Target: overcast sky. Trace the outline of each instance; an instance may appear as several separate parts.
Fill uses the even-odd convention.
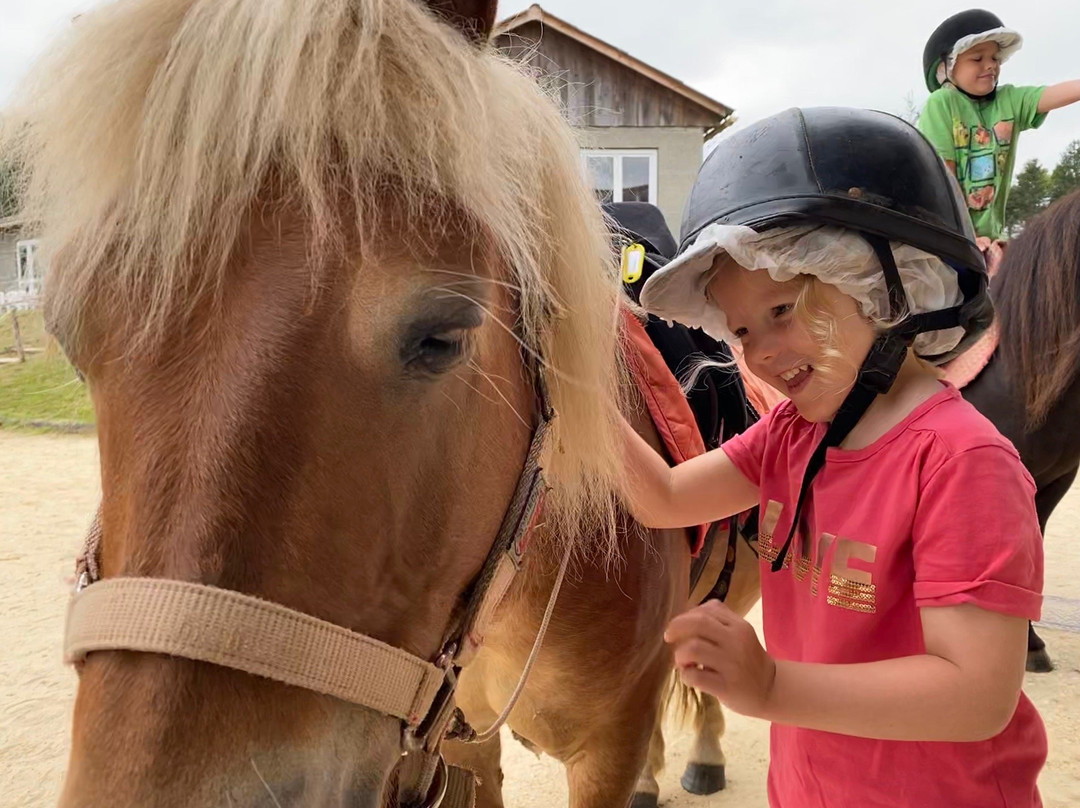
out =
[[[927,94],[921,76],[921,53],[928,35],[943,18],[970,5],[949,0],[811,0],[570,0],[546,0],[541,5],[550,12],[734,108],[740,122],[747,123],[791,106],[836,105],[872,107],[902,114],[908,95],[920,106]],[[1075,0],[997,0],[988,7],[1025,36],[1025,46],[1003,68],[1003,82],[1018,84],[1047,84],[1080,77],[1080,3]],[[99,4],[93,0],[0,0],[0,106],[4,103],[31,61],[74,14]],[[1024,134],[1019,143],[1018,166],[1033,157],[1052,167],[1069,141],[1080,138],[1080,104],[1051,114],[1040,130]],[[500,18],[527,8],[528,0],[503,0]]]

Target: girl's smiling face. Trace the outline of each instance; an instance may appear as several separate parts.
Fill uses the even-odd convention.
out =
[[[801,416],[812,422],[826,422],[832,419],[849,391],[876,336],[872,323],[861,314],[857,302],[834,287],[806,275],[778,283],[764,270],[746,270],[726,255],[720,255],[713,264],[713,276],[706,289],[708,298],[724,312],[729,330],[738,340],[748,367],[754,374],[792,399]]]

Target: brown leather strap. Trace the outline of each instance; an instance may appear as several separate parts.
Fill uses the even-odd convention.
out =
[[[727,553],[729,549],[725,543],[723,546],[716,546],[712,547],[701,574],[689,597],[689,604],[696,605],[702,603],[716,584],[725,566]]]
[[[64,651],[66,662],[80,662],[90,651],[127,650],[167,654],[225,666],[335,697],[391,715],[415,725],[425,717],[445,677],[445,670],[408,652],[303,613],[251,596],[199,584],[164,579],[106,578],[75,593],[69,605]]]

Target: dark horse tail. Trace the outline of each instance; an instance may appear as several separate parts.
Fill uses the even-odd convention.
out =
[[[992,292],[1000,327],[999,355],[1005,362],[1011,377],[1018,382],[1022,380],[1028,427],[1033,428],[1041,424],[1075,378],[1080,368],[1080,190],[1060,199],[1027,223],[1021,235],[1011,242],[992,285]]]

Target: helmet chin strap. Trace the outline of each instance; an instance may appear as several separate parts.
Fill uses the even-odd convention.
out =
[[[962,93],[974,101],[978,102],[987,101],[985,102],[991,101],[996,97],[997,85],[990,92],[983,95],[975,95],[965,90],[949,78],[949,83]]]
[[[824,465],[828,449],[839,446],[865,414],[877,396],[890,390],[912,343],[926,321],[919,317],[905,317],[907,302],[899,272],[888,240],[874,234],[863,234],[876,253],[883,269],[890,300],[890,317],[897,325],[877,337],[861,367],[852,390],[848,393],[807,464],[788,536],[772,564],[772,572],[778,572],[784,567],[794,537],[802,521],[803,511],[813,480]]]
[[[794,537],[802,521],[803,511],[813,480],[824,465],[828,449],[839,446],[861,419],[877,396],[889,392],[916,336],[921,333],[950,328],[959,325],[962,307],[956,306],[942,310],[911,315],[907,315],[907,301],[900,275],[888,240],[875,234],[863,233],[864,237],[874,250],[882,266],[890,299],[890,319],[897,324],[877,337],[860,369],[855,383],[838,410],[821,441],[813,452],[805,470],[789,534],[772,564],[772,571],[777,572],[783,568]]]

